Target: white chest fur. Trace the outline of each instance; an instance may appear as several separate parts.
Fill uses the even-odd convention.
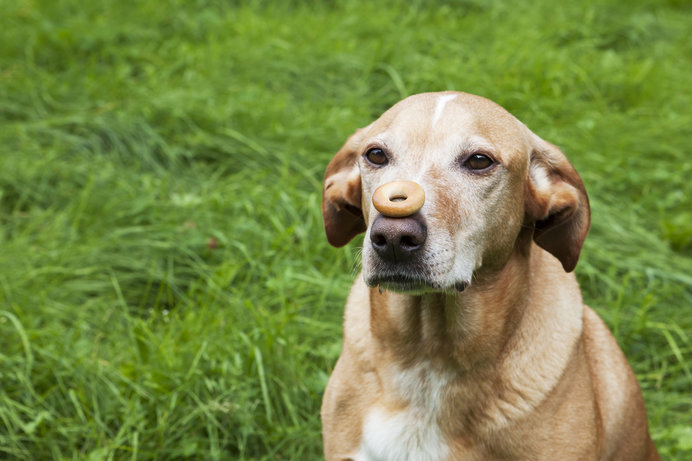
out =
[[[392,373],[394,388],[404,406],[402,410],[390,411],[380,406],[372,407],[365,418],[360,449],[354,460],[359,461],[437,461],[447,459],[449,454],[448,446],[438,424],[444,391],[450,380],[449,376],[432,370],[428,363],[403,370],[396,370]]]

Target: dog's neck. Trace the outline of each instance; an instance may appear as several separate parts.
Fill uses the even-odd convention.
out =
[[[529,251],[514,254],[504,267],[493,276],[480,277],[462,293],[452,294],[437,293],[414,296],[370,289],[369,325],[374,347],[367,355],[369,364],[377,374],[389,407],[412,406],[425,414],[433,409],[429,417],[450,423],[442,429],[448,434],[457,433],[487,432],[522,418],[550,395],[573,354],[579,353],[578,339],[581,335],[583,307],[572,300],[581,295],[574,275],[563,272],[559,261],[532,243]],[[443,416],[445,408],[464,409],[461,414]],[[542,280],[541,286],[532,286],[530,280]]]
[[[473,368],[479,362],[490,362],[498,357],[504,346],[502,338],[508,338],[507,329],[512,330],[525,311],[526,272],[514,266],[526,266],[528,261],[518,260],[507,264],[493,280],[476,281],[460,293],[430,293],[419,295],[400,294],[371,288],[371,325],[374,337],[391,357],[404,366],[409,362],[431,360],[441,367],[450,366],[457,369]],[[515,273],[520,279],[511,279],[509,272]],[[497,315],[496,314],[511,313],[507,318]]]
[[[516,251],[499,271],[479,277],[465,290],[459,293],[432,293],[420,295],[399,294],[374,288],[370,288],[370,327],[383,359],[405,368],[415,363],[428,362],[437,369],[449,369],[461,373],[495,366],[508,360],[507,352],[525,344],[530,348],[528,338],[516,336],[520,323],[523,337],[529,330],[542,331],[524,320],[529,316],[532,322],[555,322],[546,331],[555,331],[556,337],[568,338],[575,337],[581,328],[581,312],[573,312],[566,316],[558,311],[569,308],[560,304],[561,294],[552,292],[548,286],[532,286],[530,280],[543,280],[548,284],[561,282],[561,286],[567,285],[578,293],[578,287],[572,274],[547,269],[546,265],[560,265],[558,261],[532,243],[530,251]],[[535,313],[536,306],[551,306],[554,312]]]

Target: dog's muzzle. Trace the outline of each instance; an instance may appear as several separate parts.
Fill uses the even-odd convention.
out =
[[[421,186],[412,181],[393,181],[385,184],[377,188],[372,196],[373,205],[382,214],[375,219],[370,230],[370,239],[373,248],[380,258],[388,263],[399,264],[412,261],[420,252],[427,238],[427,232],[425,224],[420,214],[416,214],[424,204],[425,195]]]

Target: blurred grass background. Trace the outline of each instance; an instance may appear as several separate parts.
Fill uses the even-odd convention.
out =
[[[370,122],[401,97],[424,91],[456,89],[486,96],[507,108],[541,136],[561,146],[585,180],[593,208],[593,224],[577,272],[586,299],[610,325],[642,383],[653,436],[665,460],[692,458],[692,195],[690,143],[692,136],[692,3],[685,1],[434,1],[152,1],[0,0],[0,447],[0,459],[319,459],[321,455],[319,412],[321,393],[340,348],[342,307],[357,266],[357,242],[340,251],[329,247],[323,236],[319,207],[322,175],[327,162],[353,130]]]

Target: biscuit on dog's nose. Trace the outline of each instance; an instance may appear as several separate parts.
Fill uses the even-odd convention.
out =
[[[390,182],[382,185],[375,190],[372,199],[373,204],[377,210],[383,215],[389,217],[405,217],[413,214],[420,210],[425,201],[425,194],[423,189],[418,183],[411,181],[404,180]]]

